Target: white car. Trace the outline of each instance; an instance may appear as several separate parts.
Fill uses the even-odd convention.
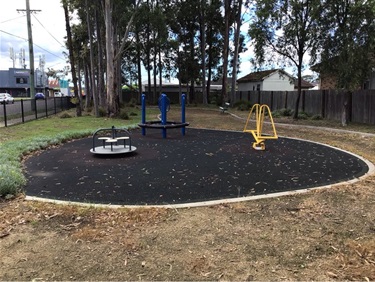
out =
[[[64,97],[68,95],[63,94],[65,93],[59,92],[54,92],[54,97]]]
[[[7,104],[12,103],[12,104],[14,103],[14,99],[10,94],[6,93],[0,93],[0,104]]]

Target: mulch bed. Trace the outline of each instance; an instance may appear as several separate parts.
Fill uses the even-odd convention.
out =
[[[266,151],[257,151],[252,148],[253,137],[247,133],[187,128],[185,136],[182,136],[179,129],[169,130],[167,138],[163,139],[160,130],[148,129],[146,136],[142,136],[140,130],[132,130],[132,144],[138,148],[135,153],[112,156],[101,156],[90,153],[93,138],[86,138],[66,143],[56,148],[51,148],[25,160],[25,171],[28,182],[24,189],[26,195],[59,200],[93,203],[131,205],[153,205],[176,204],[206,201],[282,192],[331,184],[355,178],[365,174],[369,169],[363,161],[348,153],[315,143],[285,138],[266,141]]]

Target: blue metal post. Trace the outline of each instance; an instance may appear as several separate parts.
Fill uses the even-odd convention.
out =
[[[167,117],[167,98],[166,94],[163,93],[161,96],[161,123],[162,125],[166,125]],[[163,138],[166,138],[166,129],[164,126],[162,130]]]
[[[146,122],[146,101],[145,101],[146,99],[145,94],[142,94],[141,99],[142,111],[142,115],[141,120],[142,118],[142,124],[145,124]],[[142,127],[142,134],[143,136],[146,135],[146,128],[144,127]]]
[[[184,125],[185,122],[185,107],[186,95],[184,94],[182,94],[181,101],[181,121]],[[185,126],[184,126],[181,128],[181,132],[184,137],[185,135]]]

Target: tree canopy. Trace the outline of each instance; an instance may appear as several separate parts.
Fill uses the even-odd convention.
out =
[[[232,69],[232,65],[226,62],[230,61],[225,54],[229,56],[234,53],[235,48],[233,44],[234,38],[231,26],[234,22],[233,17],[235,8],[241,0],[226,0],[228,13],[227,17],[220,12],[224,4],[223,0],[193,0],[189,1],[175,0],[104,0],[97,3],[85,0],[61,0],[71,13],[76,12],[80,22],[72,27],[70,51],[77,59],[70,56],[70,60],[75,62],[73,67],[83,66],[77,75],[85,77],[85,87],[90,90],[90,98],[98,113],[100,107],[105,108],[108,115],[117,115],[119,111],[119,94],[121,90],[121,85],[126,84],[131,85],[133,80],[138,82],[138,89],[142,89],[142,68],[146,69],[147,73],[148,85],[154,85],[153,89],[149,88],[149,98],[155,100],[161,88],[162,79],[176,78],[190,86],[190,101],[194,101],[195,85],[204,85],[204,97],[207,104],[209,85],[213,78],[222,78],[223,65]],[[233,43],[228,45],[227,52],[223,48],[225,39]],[[87,36],[82,37],[81,30],[86,30]],[[237,56],[244,49],[238,49]],[[230,25],[225,29],[224,22]],[[159,83],[159,90],[155,87]]]

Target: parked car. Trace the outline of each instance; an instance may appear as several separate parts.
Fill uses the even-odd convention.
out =
[[[7,104],[12,103],[12,104],[14,103],[14,99],[10,94],[6,93],[0,93],[0,104]]]
[[[35,98],[36,100],[41,99],[45,99],[45,95],[43,93],[39,92],[35,94]]]
[[[69,95],[64,94],[66,93],[58,92],[54,92],[54,97],[65,97]]]

